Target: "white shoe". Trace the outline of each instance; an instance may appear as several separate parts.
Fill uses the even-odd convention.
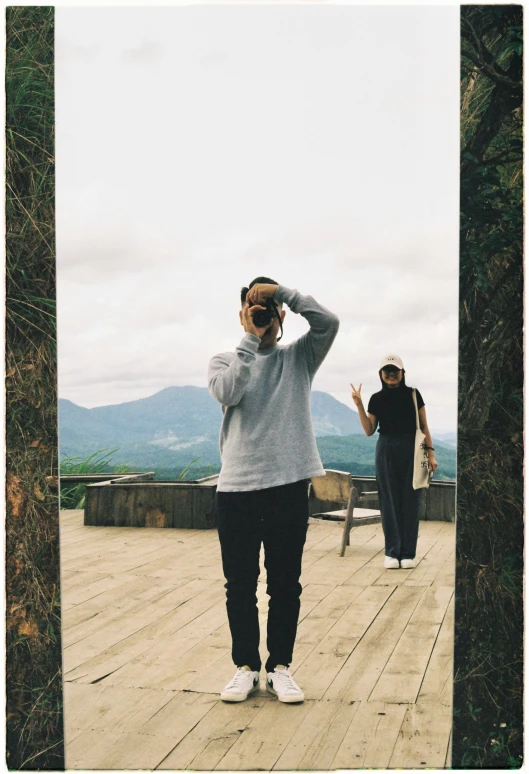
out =
[[[400,562],[400,567],[403,569],[413,569],[415,566],[415,560],[413,559],[402,559]]]
[[[271,693],[276,695],[279,701],[287,703],[296,703],[305,701],[303,692],[295,682],[288,668],[277,665],[273,672],[267,672],[266,689]]]
[[[400,565],[398,559],[392,557],[386,556],[385,555],[384,564],[384,568],[387,569],[399,569]]]
[[[250,670],[244,666],[238,668],[232,680],[224,688],[220,695],[221,700],[228,702],[238,702],[243,701],[252,693],[259,689],[259,672]]]

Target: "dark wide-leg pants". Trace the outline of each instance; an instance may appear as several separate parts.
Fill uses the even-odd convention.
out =
[[[247,492],[217,492],[216,512],[224,575],[226,579],[226,604],[232,640],[232,659],[237,666],[246,665],[258,672],[261,667],[259,644],[260,637],[256,594],[258,577],[260,573],[259,554],[263,543],[269,600],[267,631],[267,646],[269,653],[265,671],[271,671],[279,664],[287,666],[291,664],[298,622],[302,587],[299,581],[308,522],[308,480],[302,480],[291,484]]]
[[[376,475],[382,524],[385,540],[385,555],[401,560],[415,558],[418,534],[421,490],[414,490],[412,485],[414,462],[414,437],[399,437],[381,434],[377,442],[376,453]]]

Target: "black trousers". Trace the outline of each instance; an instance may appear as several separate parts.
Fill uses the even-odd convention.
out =
[[[267,631],[267,646],[269,654],[265,667],[270,672],[279,664],[287,666],[291,663],[298,622],[302,587],[299,581],[308,522],[308,481],[304,480],[287,485],[246,492],[218,492],[216,500],[217,523],[222,555],[223,570],[226,580],[226,604],[232,640],[232,659],[237,666],[247,665],[253,670],[260,671],[259,643],[260,637],[256,594],[258,577],[260,573],[259,554],[263,543],[269,600]]]
[[[412,485],[414,461],[414,437],[399,437],[381,434],[377,442],[375,462],[376,462],[376,475],[382,524],[385,540],[385,555],[399,559],[415,559],[418,534],[421,490],[414,490]]]

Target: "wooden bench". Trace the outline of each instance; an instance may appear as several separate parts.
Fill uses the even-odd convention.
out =
[[[378,504],[378,491],[361,492],[353,486],[351,474],[344,471],[326,470],[326,475],[312,478],[309,490],[309,498],[344,504],[344,509],[330,511],[319,513],[313,513],[312,516],[326,519],[343,520],[344,524],[341,547],[339,555],[344,556],[346,546],[350,545],[350,531],[355,526],[377,523],[381,521],[380,511],[370,508],[365,508],[364,503]]]

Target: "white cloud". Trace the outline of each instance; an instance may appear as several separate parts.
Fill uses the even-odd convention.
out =
[[[378,389],[376,370],[380,356],[387,350],[399,351],[442,428],[455,424],[456,387],[458,251],[458,8],[335,6],[228,6],[56,9],[57,217],[60,394],[88,406],[142,397],[171,384],[206,385],[207,362],[213,353],[234,348],[242,332],[238,320],[238,289],[260,273],[314,296],[340,316],[342,329],[314,385],[346,400],[350,379],[366,379],[366,389]],[[306,331],[306,322],[287,312],[285,343]]]

